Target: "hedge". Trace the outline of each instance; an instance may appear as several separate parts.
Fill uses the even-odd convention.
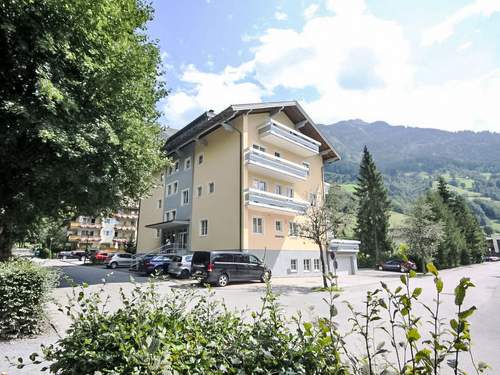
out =
[[[0,339],[9,339],[25,335],[35,334],[39,332],[44,316],[44,305],[48,300],[51,288],[57,283],[57,273],[54,271],[39,265],[27,259],[13,259],[5,262],[0,262]]]

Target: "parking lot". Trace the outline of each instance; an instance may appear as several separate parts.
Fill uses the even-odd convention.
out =
[[[470,277],[476,286],[469,293],[466,299],[467,305],[474,305],[479,309],[471,319],[475,353],[477,358],[490,364],[500,370],[500,357],[497,352],[500,347],[500,326],[494,322],[500,308],[500,263],[487,263],[442,271],[441,275],[444,282],[443,304],[441,308],[443,316],[451,317],[454,313],[453,290],[462,276]],[[132,289],[131,276],[136,283],[146,284],[150,278],[141,274],[131,273],[125,267],[111,270],[101,266],[84,265],[79,260],[53,260],[45,261],[46,265],[60,270],[63,275],[63,279],[59,288],[54,291],[55,300],[63,304],[72,290],[71,285],[86,282],[91,290],[102,288],[103,292],[110,296],[109,309],[120,306],[119,290],[122,289],[126,292]],[[310,320],[328,313],[328,307],[323,300],[327,293],[312,291],[316,287],[321,286],[321,276],[302,278],[274,278],[272,282],[273,290],[279,294],[283,312],[289,316],[301,312],[305,320]],[[380,287],[380,280],[394,287],[399,284],[400,273],[370,270],[360,270],[357,275],[341,276],[338,281],[342,289],[337,307],[339,310],[338,321],[341,331],[349,331],[349,313],[343,301],[348,301],[359,309],[367,291]],[[260,305],[265,285],[258,282],[231,284],[223,288],[214,288],[215,297],[225,301],[230,308],[238,310],[256,310]],[[11,356],[28,355],[39,349],[40,344],[47,344],[56,341],[58,336],[52,329],[48,329],[45,334],[36,338],[0,343],[0,354]],[[197,282],[189,279],[176,279],[167,277],[155,281],[160,293],[168,293],[173,289],[182,289],[194,287],[201,293],[207,293],[206,289],[199,286]],[[422,287],[424,291],[420,298],[427,303],[431,303],[434,297],[433,277],[429,276],[419,276],[411,282],[416,287]],[[70,323],[64,315],[58,312],[55,305],[50,305],[51,322],[62,335]],[[6,371],[7,362],[0,358],[0,371]],[[28,374],[32,372],[26,370],[20,371],[9,369],[8,374],[23,373]]]

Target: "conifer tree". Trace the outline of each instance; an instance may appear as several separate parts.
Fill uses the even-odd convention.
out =
[[[365,145],[359,171],[358,182],[355,192],[358,201],[357,220],[357,225],[356,230],[358,238],[361,242],[360,251],[370,257],[371,263],[378,263],[385,257],[383,256],[391,251],[391,242],[388,236],[390,203],[381,173],[377,169],[373,159]]]

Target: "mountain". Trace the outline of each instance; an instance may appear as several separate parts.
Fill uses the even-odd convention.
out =
[[[471,205],[484,227],[491,227],[500,233],[500,133],[463,131],[457,132],[449,132],[441,130],[400,126],[394,126],[382,121],[370,123],[358,119],[339,122],[331,125],[320,125],[321,130],[329,139],[343,159],[326,167],[326,177],[341,184],[348,190],[352,190],[352,185],[356,181],[362,150],[365,144],[373,155],[378,167],[383,173],[396,212],[406,213],[414,199],[431,187],[439,175],[445,177],[455,191],[467,197]]]

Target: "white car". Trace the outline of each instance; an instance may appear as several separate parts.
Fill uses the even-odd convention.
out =
[[[130,267],[130,266],[132,262],[132,254],[126,253],[116,253],[114,254],[110,254],[106,259],[104,262],[107,268],[110,268],[114,269],[118,267]]]
[[[192,255],[186,255],[182,256],[178,255],[174,255],[169,265],[168,272],[170,275],[183,278],[188,278],[191,274],[191,269]]]

